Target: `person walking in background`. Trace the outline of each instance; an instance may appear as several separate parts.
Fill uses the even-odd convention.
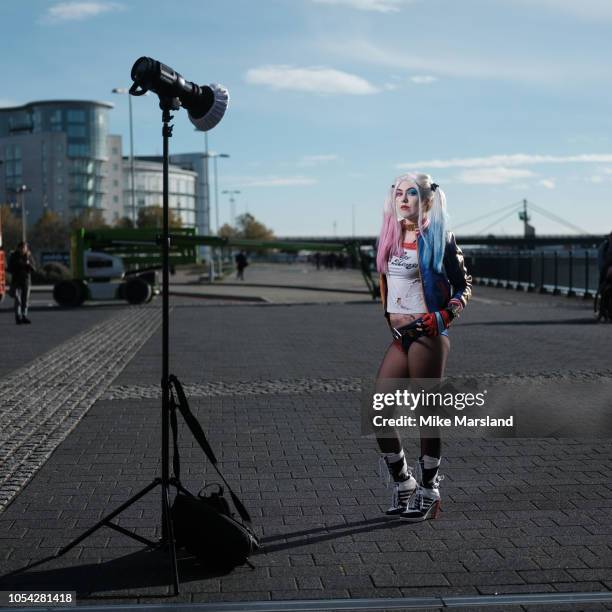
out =
[[[30,324],[31,322],[27,315],[28,311],[31,282],[31,274],[35,269],[34,261],[28,246],[27,242],[20,242],[15,250],[10,255],[7,268],[11,276],[10,292],[14,299],[14,306],[15,310],[16,324]]]
[[[603,285],[605,282],[608,275],[608,271],[612,264],[612,232],[611,232],[598,247],[598,267],[600,276],[599,279],[599,291],[601,292]]]
[[[236,267],[237,271],[236,278],[240,280],[244,280],[244,270],[248,265],[246,254],[244,251],[240,251],[235,257]]]

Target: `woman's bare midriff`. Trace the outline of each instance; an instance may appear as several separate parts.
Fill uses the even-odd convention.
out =
[[[419,318],[423,317],[427,313],[404,314],[390,313],[389,318],[391,325],[395,328],[401,327],[407,325],[412,322]]]

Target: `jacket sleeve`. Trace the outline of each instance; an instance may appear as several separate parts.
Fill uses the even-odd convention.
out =
[[[452,295],[451,300],[459,301],[464,308],[472,295],[472,278],[466,269],[464,256],[462,251],[457,244],[453,233],[449,232],[448,240],[446,246],[444,261],[444,265],[446,273],[452,287]]]

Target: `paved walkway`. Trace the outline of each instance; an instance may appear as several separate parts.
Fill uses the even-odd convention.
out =
[[[377,476],[377,452],[374,440],[359,436],[359,380],[374,374],[388,339],[379,304],[218,304],[213,301],[178,297],[171,300],[172,370],[187,385],[192,407],[207,432],[224,470],[252,514],[266,549],[253,558],[254,570],[244,567],[224,576],[208,576],[192,560],[181,560],[182,594],[172,602],[248,601],[302,599],[592,592],[612,590],[612,497],[610,440],[548,439],[462,440],[444,445],[443,512],[439,520],[411,526],[381,517],[389,498]],[[0,571],[4,572],[54,552],[159,474],[160,303],[144,307],[86,307],[79,311],[39,310],[29,328],[14,326],[9,312],[0,314],[0,332],[15,350],[0,353],[2,405],[14,422],[24,409],[35,431],[42,421],[30,410],[52,404],[61,378],[77,412],[50,458],[31,457],[32,478],[0,516]],[[608,359],[612,326],[595,324],[588,306],[577,300],[526,295],[511,291],[476,288],[476,298],[452,332],[452,351],[446,374],[508,376],[542,373],[564,382],[591,376],[612,377]],[[10,581],[0,581],[0,589],[77,589],[80,603],[165,603],[158,595],[168,593],[165,558],[106,528],[89,538],[61,558]],[[159,496],[150,495],[122,515],[118,523],[149,537],[159,536]],[[211,473],[194,441],[183,431],[183,469],[185,484],[197,490]],[[522,605],[525,610],[611,609],[610,604]],[[30,377],[36,365],[53,363],[57,383]],[[14,403],[16,383],[27,397],[25,404]],[[12,438],[5,436],[3,447],[10,462]],[[88,342],[86,355],[71,350]]]
[[[372,299],[360,272],[356,270],[327,270],[323,268],[317,270],[313,265],[306,263],[299,263],[288,265],[257,263],[246,268],[244,281],[237,280],[234,273],[227,276],[222,280],[211,284],[197,272],[178,272],[171,280],[173,294],[204,297],[222,297],[276,303],[317,303],[366,301]]]

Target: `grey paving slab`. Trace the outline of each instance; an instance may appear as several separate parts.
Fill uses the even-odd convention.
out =
[[[389,333],[379,304],[329,304],[331,305],[258,306],[228,305],[219,308],[175,307],[171,321],[172,349],[171,358],[172,368],[179,377],[191,382],[299,379],[307,372],[309,378],[373,377],[389,342]],[[612,327],[593,323],[587,307],[549,309],[527,303],[519,306],[473,302],[451,331],[451,350],[446,374],[521,374],[543,372],[565,376],[578,373],[601,372],[608,376],[612,374],[608,357],[609,344],[612,339]],[[157,384],[160,377],[159,362],[160,337],[154,335],[139,355],[139,361],[128,365],[116,384]]]
[[[318,270],[308,263],[297,263],[293,265],[257,263],[247,268],[245,281],[236,280],[235,274],[229,274],[221,281],[209,283],[207,276],[201,277],[187,271],[177,273],[171,280],[171,291],[175,294],[199,296],[205,298],[212,296],[224,296],[242,299],[250,299],[279,304],[343,302],[366,301],[370,300],[370,294],[359,270]]]
[[[359,436],[357,378],[372,375],[389,340],[379,308],[376,304],[265,306],[204,304],[187,299],[175,303],[172,315],[172,368],[192,393],[192,405],[219,456],[221,467],[251,511],[266,548],[252,559],[256,569],[240,568],[228,576],[207,576],[192,560],[181,560],[181,577],[191,602],[304,598],[471,594],[573,592],[609,589],[611,494],[606,482],[612,447],[610,440],[540,439],[447,442],[444,448],[444,511],[438,521],[408,526],[381,516],[389,497],[378,478],[375,441]],[[0,570],[10,569],[58,548],[159,474],[159,403],[156,391],[160,375],[160,334],[153,334],[31,481],[0,516]],[[582,373],[608,377],[603,360],[609,347],[608,328],[591,324],[583,304],[481,290],[452,333],[453,350],[447,373],[464,374],[523,375],[541,371],[561,380]],[[167,568],[162,554],[146,552],[115,532],[104,532],[82,543],[65,557],[35,570],[12,584],[71,585],[92,598],[87,601],[109,604],[131,592],[144,605],[154,593],[167,593]],[[151,536],[159,535],[159,497],[151,494],[118,521]],[[197,490],[212,474],[192,440],[183,435],[183,471],[185,483]],[[588,344],[588,351],[572,349]]]
[[[111,317],[54,348],[0,380],[0,416],[3,426],[0,435],[0,509],[6,506],[82,418],[119,372],[160,324],[159,308],[135,307],[118,311]]]
[[[34,294],[35,305],[30,312],[31,325],[16,325],[12,309],[12,300],[5,298],[0,309],[0,336],[2,340],[0,348],[0,379],[12,371],[21,367],[70,338],[115,315],[124,305],[108,305],[66,310],[50,305],[52,301],[50,293],[46,299],[38,300],[38,294]]]
[[[381,518],[388,494],[377,479],[376,450],[371,439],[360,439],[351,396],[330,404],[328,393],[318,393],[289,402],[289,397],[239,397],[192,400],[192,405],[218,454],[223,470],[250,509],[266,549],[254,558],[255,572],[242,567],[228,577],[205,577],[187,563],[182,566],[193,597],[219,591],[219,600],[225,600],[224,594],[263,592],[262,598],[305,591],[377,593],[378,589],[420,588],[424,594],[438,593],[437,587],[498,587],[498,591],[533,592],[531,585],[567,585],[587,582],[604,590],[605,570],[599,575],[572,563],[562,567],[548,567],[546,561],[563,557],[563,540],[571,535],[575,526],[558,524],[547,533],[560,541],[552,549],[528,548],[535,519],[558,519],[576,512],[580,503],[522,514],[523,524],[511,532],[526,548],[521,552],[507,543],[504,532],[488,528],[492,518],[512,513],[512,504],[470,524],[470,515],[453,509],[453,497],[460,492],[449,476],[445,482],[446,509],[437,522],[413,526]],[[0,565],[4,570],[39,555],[41,542],[51,551],[87,527],[102,512],[137,490],[158,464],[159,404],[153,400],[113,400],[97,402],[85,419],[35,477],[36,487],[27,487],[0,518],[0,537],[6,536],[10,552]],[[95,571],[101,585],[87,586],[100,597],[108,590],[127,592],[128,582],[118,567],[140,558],[141,552],[125,553],[126,539],[111,533],[83,543],[80,556],[58,561],[56,570],[37,569],[34,582],[61,578],[82,583],[77,564],[100,560],[104,565]],[[213,474],[189,436],[184,434],[183,469],[186,484],[197,490]],[[121,518],[118,523],[151,535],[158,534],[158,496],[145,498],[135,514]],[[47,516],[44,531],[28,515],[28,508],[38,508],[44,495],[53,500],[54,511]],[[66,519],[76,516],[71,501],[77,498],[98,514],[66,526]],[[345,505],[346,489],[332,487],[337,479],[350,486],[353,498],[374,498],[367,508]],[[291,486],[266,498],[258,486],[270,480]],[[546,449],[562,450],[565,441],[548,440],[542,449],[531,442],[531,452],[546,456]],[[164,588],[164,559],[158,559],[157,580],[146,587]],[[504,447],[503,441],[482,442],[481,453]],[[463,458],[467,468],[477,467],[480,457]],[[449,446],[446,463],[451,464],[459,449]],[[506,494],[502,480],[490,490],[495,494]],[[544,496],[556,499],[554,478]],[[587,519],[595,518],[600,509],[581,510]],[[571,554],[593,552],[574,543]],[[494,474],[501,474],[507,467],[497,462]],[[321,475],[319,457],[329,457]],[[70,498],[53,494],[72,490]],[[93,485],[81,476],[94,476]],[[546,471],[546,464],[532,469]]]

